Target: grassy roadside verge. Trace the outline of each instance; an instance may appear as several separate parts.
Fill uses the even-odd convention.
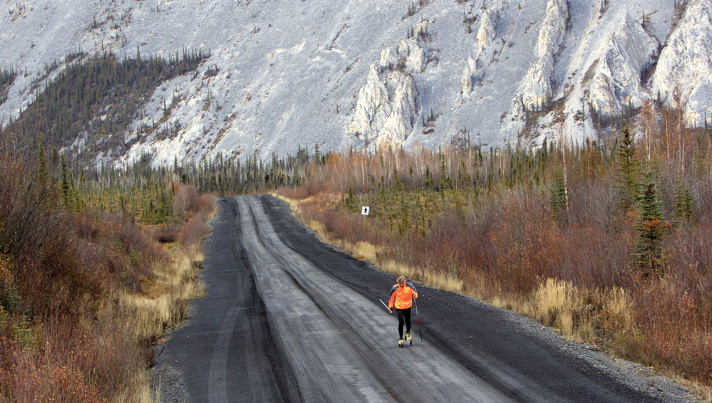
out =
[[[0,155],[0,244],[0,401],[31,402],[48,401],[95,402],[148,402],[156,399],[149,385],[148,369],[153,359],[152,346],[164,332],[186,317],[187,301],[201,294],[197,273],[200,268],[200,242],[210,229],[204,224],[214,208],[214,196],[199,195],[195,186],[177,183],[165,188],[155,186],[157,201],[165,200],[171,213],[160,216],[154,212],[151,217],[165,217],[165,223],[156,224],[136,217],[147,216],[148,210],[135,209],[136,215],[99,207],[89,202],[81,191],[59,185],[40,159],[39,168],[28,176],[21,160]],[[126,205],[127,193],[115,190],[116,199],[122,198],[118,205]],[[101,199],[106,207],[108,198]],[[59,184],[72,183],[66,179]]]
[[[143,283],[141,292],[132,292],[122,291],[119,297],[120,310],[125,313],[127,327],[137,344],[146,348],[160,342],[164,334],[180,324],[188,316],[188,304],[190,300],[200,298],[204,293],[204,285],[200,283],[198,273],[202,266],[203,254],[198,245],[186,248],[176,245],[166,245],[165,249],[166,259],[163,263],[153,268],[154,279]],[[139,369],[134,375],[134,387],[126,390],[125,395],[117,397],[115,401],[160,402],[158,392],[152,384],[146,367]]]
[[[105,228],[92,228],[99,231],[90,242],[99,245],[105,242],[116,247],[117,238],[130,237],[127,256],[116,250],[99,248],[97,259],[107,258],[110,268],[103,272],[95,272],[90,268],[77,276],[92,275],[97,276],[81,288],[94,289],[101,287],[101,292],[90,294],[75,290],[78,295],[67,301],[72,307],[59,310],[45,309],[43,315],[38,307],[23,310],[35,315],[12,313],[0,307],[0,353],[3,359],[0,373],[3,399],[21,402],[39,401],[108,402],[156,402],[156,392],[151,389],[148,369],[153,359],[152,345],[166,332],[186,318],[188,301],[202,295],[203,287],[197,279],[202,260],[201,244],[190,239],[201,240],[208,228],[200,228],[200,233],[187,233],[187,223],[179,228],[186,238],[169,244],[159,244],[154,228],[125,228],[119,231],[112,224],[109,238],[103,239]],[[21,281],[17,282],[23,305],[32,303]],[[44,287],[44,275],[38,272],[29,287]],[[17,273],[19,268],[5,259],[5,273]],[[208,211],[197,213],[195,220],[204,222],[208,215]],[[45,290],[49,295],[60,296],[64,289]],[[74,278],[59,281],[79,281]],[[94,222],[100,227],[106,223]]]

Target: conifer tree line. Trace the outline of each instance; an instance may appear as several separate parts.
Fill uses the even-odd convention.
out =
[[[125,218],[155,224],[170,225],[173,217],[173,205],[175,201],[174,183],[192,184],[196,186],[199,192],[227,196],[269,191],[282,187],[294,187],[300,185],[309,172],[309,163],[314,161],[307,150],[301,149],[297,156],[280,159],[275,153],[270,161],[264,161],[256,155],[243,161],[236,159],[225,159],[219,154],[217,158],[193,163],[179,163],[176,157],[172,166],[153,166],[151,154],[145,154],[138,160],[125,167],[107,165],[86,169],[76,162],[71,162],[55,149],[48,158],[42,146],[36,164],[51,167],[61,193],[61,200],[65,208],[76,212],[86,210],[121,212]]]
[[[356,214],[364,204],[370,206],[370,215],[387,223],[392,235],[402,237],[416,235],[427,237],[432,234],[434,217],[445,214],[455,217],[463,229],[477,221],[480,214],[478,210],[490,200],[511,192],[526,193],[547,197],[550,215],[563,227],[577,220],[569,208],[570,203],[580,204],[581,200],[571,200],[572,197],[587,197],[570,190],[572,179],[579,188],[581,180],[589,185],[608,183],[609,191],[616,194],[615,211],[621,217],[634,217],[639,238],[631,254],[630,262],[638,267],[645,276],[652,275],[662,276],[660,243],[673,227],[693,226],[706,211],[706,188],[712,168],[702,162],[712,158],[710,135],[705,129],[690,130],[683,141],[695,144],[683,152],[683,145],[670,143],[670,139],[658,139],[654,157],[637,149],[630,127],[624,127],[619,136],[599,142],[586,140],[582,146],[545,143],[538,149],[511,147],[484,152],[478,147],[458,147],[434,150],[423,149],[412,152],[401,150],[379,150],[375,154],[354,152],[325,154],[321,160],[313,161],[306,171],[305,187],[316,189],[330,189],[340,193],[343,207]],[[664,159],[663,148],[679,148],[673,161]],[[704,200],[696,201],[693,193]],[[586,200],[585,205],[596,201]]]
[[[257,155],[250,156],[243,161],[239,159],[226,159],[220,154],[214,159],[205,159],[198,163],[179,164],[175,159],[173,166],[173,174],[183,182],[196,184],[200,192],[207,193],[214,193],[220,196],[226,196],[268,191],[283,186],[293,187],[302,183],[303,179],[308,173],[308,163],[312,159],[307,150],[300,148],[296,156],[289,156],[285,158],[281,158],[274,152],[270,160],[265,161]]]
[[[71,156],[84,162],[101,152],[107,152],[112,149],[121,153],[127,149],[123,135],[158,86],[164,81],[195,70],[200,63],[211,55],[200,50],[183,50],[182,54],[177,52],[167,58],[152,56],[143,59],[138,48],[136,58],[125,56],[122,60],[110,51],[80,58],[69,64],[56,78],[46,82],[43,90],[35,89],[34,100],[28,108],[20,113],[19,118],[11,120],[1,133],[3,141],[14,142],[13,146],[25,155],[32,155],[42,144],[46,149],[68,147],[80,136],[84,136],[84,144]],[[6,72],[1,75],[0,89],[4,88],[2,82],[9,82],[13,74]]]
[[[9,84],[11,84],[14,80],[17,74],[14,68],[12,69],[3,68],[0,72],[0,88]]]

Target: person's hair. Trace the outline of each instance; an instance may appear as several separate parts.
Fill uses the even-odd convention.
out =
[[[401,283],[405,283],[406,281],[406,277],[404,276],[400,276],[397,278],[397,282],[400,284]]]

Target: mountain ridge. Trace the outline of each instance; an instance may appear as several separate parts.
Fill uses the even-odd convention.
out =
[[[123,136],[124,147],[97,153],[92,163],[128,164],[149,152],[157,166],[206,158],[284,155],[317,145],[322,151],[383,146],[434,148],[452,143],[454,137],[467,136],[474,145],[498,146],[514,142],[538,147],[545,139],[578,143],[616,131],[610,120],[638,109],[646,99],[682,109],[689,125],[702,126],[712,106],[712,61],[705,57],[712,47],[711,0],[670,1],[546,0],[422,0],[410,3],[355,0],[295,2],[263,1],[176,0],[89,2],[74,0],[60,4],[47,0],[21,0],[0,3],[0,68],[15,69],[18,73],[0,107],[3,126],[27,109],[40,89],[67,66],[68,54],[114,52],[120,57],[166,57],[187,48],[211,53],[194,73],[170,78],[155,89]],[[142,135],[138,129],[162,120],[175,129],[170,136]],[[82,133],[76,133],[73,150],[83,147]]]

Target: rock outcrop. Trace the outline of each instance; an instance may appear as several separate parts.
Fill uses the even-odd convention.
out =
[[[688,124],[700,126],[704,124],[705,117],[712,117],[712,58],[710,54],[712,50],[712,3],[708,0],[693,0],[688,5],[683,17],[668,39],[667,45],[661,52],[657,67],[652,80],[651,96],[659,99],[676,108],[683,108]]]
[[[483,63],[481,59],[485,50],[490,46],[496,35],[495,26],[495,22],[487,9],[483,9],[479,17],[480,24],[476,36],[475,57],[469,57],[467,61],[461,77],[461,94],[463,99],[469,96],[472,90],[472,86],[483,76]]]
[[[366,84],[360,89],[355,114],[348,127],[349,132],[361,138],[368,145],[374,143],[380,146],[385,145],[397,145],[406,140],[411,131],[415,117],[417,91],[413,77],[408,71],[400,67],[389,64],[384,65],[379,63],[371,66]]]
[[[549,0],[546,11],[545,17],[540,27],[537,43],[535,49],[537,59],[529,69],[521,83],[518,92],[520,97],[518,101],[525,110],[539,109],[551,100],[553,91],[552,84],[552,75],[554,67],[555,57],[559,51],[564,40],[569,12],[566,0]]]
[[[644,72],[653,65],[658,54],[659,43],[656,38],[648,34],[640,23],[626,13],[619,30],[610,35],[601,54],[595,62],[589,67],[590,83],[586,100],[599,115],[616,116],[623,114],[625,108],[639,108],[645,96],[641,81]]]
[[[480,21],[480,25],[478,29],[476,39],[477,37],[478,55],[485,48],[491,44],[495,36],[495,22],[492,18],[489,11],[487,9],[483,9],[481,14]]]
[[[360,89],[354,116],[347,128],[350,133],[362,139],[367,146],[373,144],[380,146],[397,146],[404,142],[412,131],[417,117],[417,99],[418,93],[413,75],[423,72],[426,63],[424,50],[419,44],[418,38],[427,33],[429,23],[425,20],[418,24],[412,37],[400,41],[396,49],[389,47],[383,50],[379,62],[371,66],[366,84]]]

